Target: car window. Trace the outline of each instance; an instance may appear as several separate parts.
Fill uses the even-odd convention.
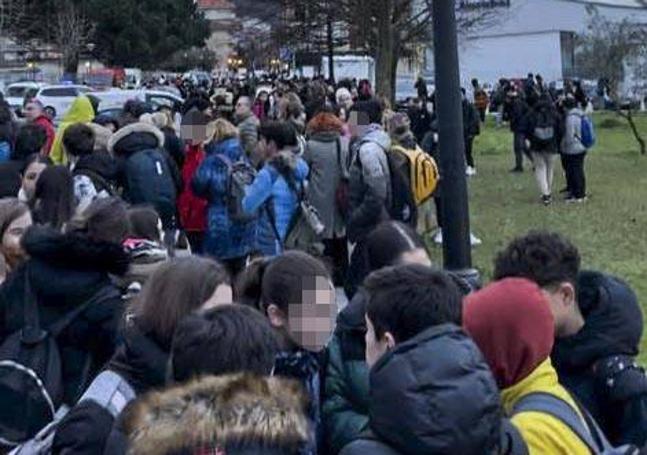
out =
[[[152,105],[155,110],[162,106],[166,107],[170,107],[172,108],[174,104],[174,100],[170,98],[159,95],[146,95],[146,102]]]
[[[40,94],[40,96],[47,97],[76,97],[77,93],[76,89],[71,87],[62,87],[56,88],[43,89]]]
[[[28,87],[22,86],[15,86],[13,87],[9,87],[7,91],[7,96],[10,97],[24,97],[27,92]]]
[[[93,89],[89,87],[78,87],[77,89],[80,94],[84,94],[88,93],[93,92]]]

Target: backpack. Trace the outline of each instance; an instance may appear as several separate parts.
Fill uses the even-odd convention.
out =
[[[563,400],[551,394],[536,391],[525,396],[513,407],[513,414],[524,412],[539,412],[551,415],[563,423],[588,447],[593,455],[633,455],[639,453],[638,449],[630,445],[625,445],[618,447],[613,447],[595,421],[585,408],[577,406],[584,419],[584,422],[571,406]]]
[[[553,142],[555,138],[555,132],[554,119],[551,113],[546,110],[544,110],[537,113],[536,123],[533,132],[533,138],[540,146],[546,146]]]
[[[96,377],[78,402],[79,404],[88,401],[92,401],[111,414],[115,420],[127,405],[136,398],[136,393],[127,381],[118,374],[110,370],[105,370]],[[9,455],[48,455],[52,453],[52,447],[58,426],[65,414],[62,414],[39,432],[35,437],[11,451]]]
[[[596,137],[593,123],[590,117],[583,115],[581,118],[581,138],[579,138],[580,142],[586,149],[590,149],[595,145],[596,141]]]
[[[153,206],[162,220],[165,227],[171,227],[175,216],[177,192],[174,180],[167,162],[162,152],[157,149],[148,149],[135,152],[125,160],[125,172],[127,184],[127,200],[132,204],[148,204]]]
[[[228,213],[231,220],[235,222],[248,222],[257,218],[257,214],[247,214],[243,209],[243,200],[245,196],[245,190],[246,186],[251,185],[255,178],[257,173],[255,169],[246,161],[242,159],[236,162],[232,162],[229,158],[220,154],[216,157],[226,165],[228,174],[227,203]]]
[[[393,146],[390,153],[399,153],[406,157],[409,165],[409,171],[410,187],[415,203],[419,206],[431,198],[438,184],[439,178],[439,172],[438,167],[434,159],[417,146],[414,150],[404,148],[400,146]]]
[[[27,295],[24,306],[24,322],[22,327],[6,339],[0,346],[0,408],[0,446],[14,447],[32,438],[44,427],[54,420],[62,404],[63,394],[62,362],[57,337],[78,317],[88,308],[95,303],[119,296],[117,289],[104,287],[94,296],[68,313],[46,329],[40,325],[37,300],[32,292],[28,273],[26,274],[25,289]],[[92,356],[88,355],[85,371],[89,371]]]

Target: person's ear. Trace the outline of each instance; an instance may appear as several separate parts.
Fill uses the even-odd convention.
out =
[[[562,295],[563,301],[566,306],[576,305],[576,290],[573,284],[569,282],[563,282],[560,286],[560,292]]]
[[[385,332],[384,335],[384,340],[386,344],[387,350],[388,351],[392,350],[395,347],[396,343],[395,339],[391,332]]]
[[[267,316],[272,326],[277,328],[281,328],[285,326],[285,320],[284,316],[282,312],[278,307],[278,306],[274,304],[269,304],[266,309]]]

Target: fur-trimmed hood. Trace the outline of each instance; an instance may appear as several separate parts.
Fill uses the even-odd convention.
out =
[[[257,449],[259,453],[294,453],[308,441],[311,432],[305,413],[306,402],[298,383],[275,377],[259,377],[247,374],[225,376],[210,377],[160,392],[154,392],[146,396],[127,409],[124,418],[124,428],[130,443],[130,454],[145,455],[166,455],[186,452],[191,453],[194,449],[219,447],[226,450]]]
[[[32,259],[57,268],[87,272],[100,272],[118,275],[123,275],[127,272],[129,264],[129,256],[120,245],[107,242],[94,240],[81,233],[73,232],[62,234],[55,230],[48,227],[34,226],[27,231],[22,240],[23,247]]]
[[[103,151],[108,151],[108,144],[113,134],[111,130],[104,126],[100,125],[96,123],[89,123],[88,126],[93,130],[95,138],[94,152]]]
[[[141,122],[137,122],[124,127],[113,134],[108,142],[108,151],[112,154],[131,154],[141,150],[155,148],[160,148],[164,146],[164,135],[161,130],[151,124]]]

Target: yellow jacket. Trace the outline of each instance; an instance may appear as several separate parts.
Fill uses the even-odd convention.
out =
[[[590,450],[569,427],[553,416],[539,412],[520,412],[512,417],[511,421],[520,432],[528,447],[530,455],[590,455]],[[578,409],[569,392],[559,384],[557,374],[549,358],[541,364],[526,378],[512,387],[503,390],[502,395],[503,406],[507,415],[511,414],[514,406],[522,397],[534,392],[543,392],[556,396],[569,404],[580,414]]]
[[[75,99],[65,115],[59,127],[52,146],[51,151],[49,156],[55,164],[67,164],[67,158],[63,144],[63,135],[67,127],[76,123],[89,123],[95,118],[94,110],[87,96],[81,95]]]

